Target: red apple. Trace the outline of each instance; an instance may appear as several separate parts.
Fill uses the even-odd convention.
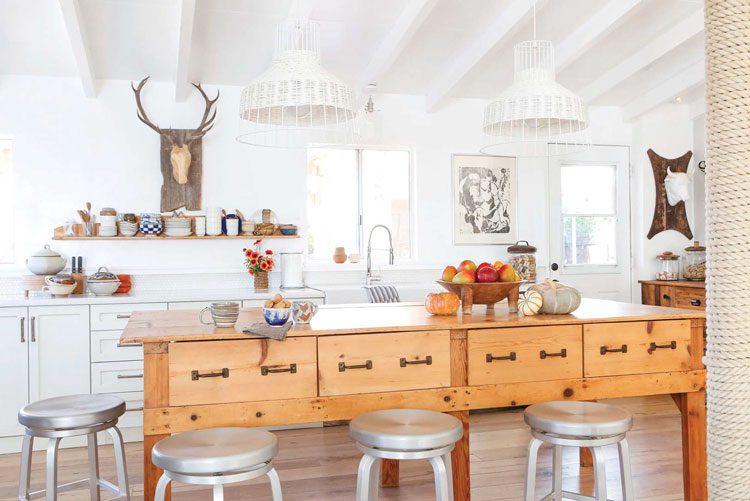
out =
[[[441,279],[444,281],[448,282],[452,281],[455,275],[457,274],[458,270],[453,266],[447,266],[443,271]]]
[[[491,265],[490,264],[486,262],[482,262],[482,263],[478,265],[477,270],[477,271],[485,267],[491,267]]]
[[[476,276],[474,272],[469,270],[462,270],[457,273],[454,277],[452,281],[454,283],[463,283],[461,284],[470,283],[476,283]]]
[[[498,272],[499,277],[498,281],[503,282],[511,282],[516,281],[516,273],[513,267],[508,264],[504,264]]]
[[[498,273],[492,266],[488,265],[487,266],[479,268],[477,272],[477,282],[483,283],[487,283],[494,282],[498,281]]]
[[[464,260],[459,264],[458,269],[459,273],[461,271],[467,270],[473,272],[477,271],[477,267],[476,265],[473,261],[469,260]]]

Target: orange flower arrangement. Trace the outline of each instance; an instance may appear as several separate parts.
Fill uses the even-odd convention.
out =
[[[274,269],[273,251],[269,249],[261,252],[262,239],[257,239],[253,244],[254,249],[243,249],[245,260],[245,266],[251,275],[262,272],[270,272]]]

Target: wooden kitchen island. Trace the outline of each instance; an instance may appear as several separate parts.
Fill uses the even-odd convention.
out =
[[[284,342],[250,337],[241,332],[243,327],[262,320],[261,309],[244,309],[235,328],[215,328],[200,324],[197,311],[146,311],[133,314],[121,338],[121,343],[144,343],[144,499],[151,500],[161,471],[151,464],[151,447],[171,433],[219,426],[260,426],[344,420],[370,410],[390,408],[421,408],[450,413],[463,421],[466,433],[453,452],[455,501],[470,499],[469,410],[515,406],[555,400],[590,400],[671,393],[682,414],[684,488],[686,501],[706,500],[705,370],[701,360],[704,350],[704,312],[594,300],[586,300],[572,315],[520,317],[500,304],[494,314],[486,315],[484,307],[475,306],[473,314],[444,317],[429,316],[421,304],[322,306],[310,326],[294,326]],[[383,483],[398,484],[398,464],[383,463]]]

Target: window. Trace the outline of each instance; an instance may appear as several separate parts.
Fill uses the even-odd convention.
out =
[[[14,259],[13,204],[12,157],[12,141],[8,139],[0,139],[0,214],[4,215],[0,219],[0,235],[4,235],[0,240],[0,263],[13,263]]]
[[[561,186],[563,237],[563,258],[565,265],[617,265],[616,243],[616,167],[611,165],[562,165],[561,170]]]
[[[393,237],[394,256],[398,259],[411,258],[410,175],[410,156],[408,152],[399,150],[314,148],[308,150],[307,167],[307,211],[308,253],[314,259],[330,260],[336,247],[344,247],[347,253],[359,253],[365,258],[368,236],[375,225],[382,224],[389,228]],[[373,236],[372,249],[388,249],[386,231],[378,231]]]

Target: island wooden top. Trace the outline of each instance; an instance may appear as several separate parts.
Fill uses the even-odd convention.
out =
[[[475,306],[471,315],[435,316],[429,314],[421,303],[335,305],[321,306],[317,314],[309,325],[300,325],[292,327],[287,335],[291,337],[386,332],[513,327],[617,322],[624,321],[706,318],[704,311],[661,307],[592,299],[584,299],[577,311],[567,315],[538,315],[527,317],[508,312],[507,304],[497,304],[494,314],[486,314],[484,306]],[[241,310],[237,324],[232,328],[218,328],[200,323],[197,310],[143,311],[133,313],[120,339],[122,343],[147,343],[208,340],[243,339],[255,337],[244,334],[243,330],[254,323],[263,321],[261,308],[248,308]]]

